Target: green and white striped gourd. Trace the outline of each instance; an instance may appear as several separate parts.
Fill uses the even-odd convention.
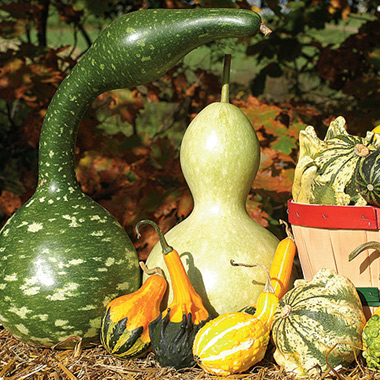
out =
[[[366,201],[357,190],[355,182],[355,173],[358,163],[366,156],[380,147],[379,140],[373,132],[368,132],[365,137],[349,135],[345,128],[346,123],[344,118],[340,116],[330,123],[324,140],[320,140],[311,126],[300,132],[299,139],[300,150],[299,157],[295,172],[292,190],[293,201],[300,203],[334,205],[366,205]]]
[[[123,294],[137,290],[140,284],[140,274],[136,252],[129,238],[123,229],[107,211],[83,193],[77,181],[74,168],[74,150],[78,126],[84,113],[93,100],[104,91],[135,86],[156,80],[171,68],[188,52],[200,45],[221,38],[254,36],[258,32],[261,22],[260,16],[253,11],[233,9],[201,9],[179,10],[160,9],[132,12],[114,21],[99,37],[62,83],[53,98],[45,116],[40,139],[38,188],[30,200],[9,219],[0,234],[0,321],[13,335],[26,342],[41,346],[52,346],[74,335],[82,338],[83,347],[99,341],[99,331],[102,313],[109,301]],[[67,343],[59,346],[63,348],[74,343]]]
[[[378,149],[362,159],[357,166],[355,177],[355,182],[357,190],[365,200],[369,204],[376,206],[380,206],[380,150]]]
[[[355,358],[355,349],[358,355],[362,346],[361,335],[366,322],[361,303],[355,287],[349,279],[329,269],[322,269],[317,272],[312,281],[296,280],[293,288],[282,297],[275,312],[272,328],[273,341],[276,347],[274,358],[278,365],[282,365],[286,371],[295,373],[297,377],[305,377],[319,374],[318,371],[326,372],[329,368],[326,362],[326,355],[329,363],[333,369],[339,365],[346,367],[350,365]]]
[[[194,199],[194,208],[189,216],[170,230],[165,236],[177,248],[192,284],[198,294],[202,297],[203,303],[212,317],[217,315],[239,310],[256,300],[263,289],[266,282],[265,273],[255,267],[253,277],[245,273],[244,268],[237,268],[230,265],[231,256],[239,262],[254,262],[270,267],[272,262],[273,256],[279,241],[274,235],[251,218],[248,214],[245,206],[247,198],[259,166],[260,156],[259,142],[254,129],[249,120],[239,108],[229,103],[228,90],[229,65],[226,65],[224,82],[221,102],[215,102],[209,105],[196,116],[187,129],[182,141],[180,153],[181,168]],[[165,268],[160,247],[156,244],[146,261],[148,266]],[[169,303],[173,297],[169,286]]]

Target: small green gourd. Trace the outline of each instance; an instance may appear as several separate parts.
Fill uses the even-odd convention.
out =
[[[241,270],[234,268],[229,264],[232,256],[239,262],[254,262],[270,267],[277,246],[279,241],[273,234],[253,220],[248,214],[245,206],[247,198],[258,169],[260,160],[260,150],[258,138],[249,120],[239,108],[229,102],[229,90],[230,56],[226,56],[221,101],[210,104],[197,115],[187,129],[181,144],[180,159],[183,173],[194,199],[194,208],[189,216],[170,230],[165,236],[178,250],[187,270],[188,275],[197,293],[201,295],[203,302],[212,317],[225,313],[239,310],[256,300],[263,289],[266,282],[265,273],[254,267],[253,276],[248,276]],[[157,266],[164,267],[160,246],[156,245],[149,254],[147,265],[153,267]],[[169,286],[169,303],[172,296]],[[252,277],[256,279],[252,285]]]
[[[133,12],[117,19],[104,31],[61,84],[52,100],[45,117],[40,138],[38,188],[29,201],[10,218],[0,233],[0,321],[8,331],[25,342],[40,346],[51,346],[62,342],[73,336],[81,337],[83,347],[99,342],[99,330],[103,310],[110,300],[126,293],[136,291],[140,284],[140,273],[136,251],[124,230],[106,210],[82,192],[76,178],[74,167],[75,145],[78,127],[84,113],[94,99],[104,91],[141,85],[157,79],[170,69],[188,52],[200,45],[221,38],[255,36],[261,25],[260,16],[253,11],[233,9],[201,9],[179,10],[160,9]],[[61,344],[62,349],[73,344]]]

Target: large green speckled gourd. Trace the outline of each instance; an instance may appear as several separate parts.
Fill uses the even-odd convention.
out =
[[[72,336],[80,337],[84,346],[98,342],[100,323],[103,310],[110,300],[128,292],[136,291],[140,284],[140,274],[136,252],[129,238],[122,228],[108,212],[82,192],[76,178],[74,168],[74,150],[78,126],[84,113],[92,101],[104,91],[140,85],[159,78],[195,47],[219,38],[255,36],[260,27],[261,19],[255,12],[235,9],[207,9],[173,10],[160,9],[134,12],[117,19],[105,30],[62,83],[51,102],[44,120],[40,141],[39,177],[38,186],[32,198],[8,220],[0,235],[0,321],[13,335],[29,343],[41,346],[52,346]],[[73,343],[67,343],[60,346],[65,347]]]
[[[238,268],[230,265],[231,259],[241,262],[263,264],[270,267],[278,241],[276,237],[250,217],[246,210],[246,200],[259,166],[260,158],[259,142],[254,129],[249,120],[239,108],[228,102],[228,80],[225,80],[222,92],[222,101],[210,104],[197,115],[187,129],[181,145],[180,156],[181,167],[194,199],[194,209],[186,219],[167,232],[166,238],[177,249],[186,268],[189,277],[196,291],[201,297],[211,316],[239,310],[255,301],[263,289],[266,281],[265,273],[259,268],[254,268],[255,274],[247,273],[245,268]],[[164,267],[160,248],[157,244],[151,252],[147,260],[147,265]],[[169,292],[169,302],[173,295]]]

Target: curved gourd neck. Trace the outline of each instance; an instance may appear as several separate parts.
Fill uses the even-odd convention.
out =
[[[211,218],[216,217],[221,218],[225,216],[231,217],[233,215],[237,216],[242,215],[247,215],[246,204],[247,196],[229,197],[223,197],[223,195],[214,194],[210,194],[210,196],[194,196],[194,206],[192,214],[204,218]]]
[[[40,138],[39,181],[39,190],[49,189],[49,191],[66,189],[72,191],[79,190],[74,168],[75,144],[79,124],[88,107],[97,96],[106,91],[115,89],[132,87],[150,82],[159,78],[174,66],[187,53],[200,45],[222,38],[254,36],[259,30],[261,19],[255,12],[235,9],[207,9],[173,10],[160,9],[133,12],[114,21],[99,37],[88,51],[62,83],[54,96],[45,116]]]

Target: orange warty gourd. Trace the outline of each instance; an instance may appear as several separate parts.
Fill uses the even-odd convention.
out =
[[[167,289],[167,282],[163,276],[162,270],[158,267],[150,270],[140,261],[140,265],[145,273],[149,276],[145,283],[135,292],[121,296],[111,301],[107,306],[104,312],[101,323],[101,343],[108,352],[117,357],[123,359],[140,356],[149,351],[151,347],[151,342],[149,334],[149,324],[160,315],[160,306]]]
[[[157,224],[149,220],[143,220],[136,224],[137,237],[140,237],[139,226],[146,223],[153,226],[159,236],[163,256],[170,275],[173,294],[173,299],[169,306],[153,321],[149,324],[149,332],[152,345],[152,349],[161,365],[171,367],[178,369],[187,367],[191,367],[195,365],[192,349],[194,338],[197,332],[210,318],[209,314],[203,303],[202,299],[192,285],[177,251],[170,246],[168,244]]]
[[[241,312],[226,313],[212,320],[200,329],[195,338],[193,348],[193,353],[196,361],[202,369],[213,374],[225,376],[246,371],[252,366],[262,360],[266,352],[275,310],[279,300],[287,290],[290,279],[296,247],[289,230],[287,230],[288,236],[279,242],[274,257],[270,272],[266,269],[268,273],[268,280],[265,288],[255,304],[256,311],[254,315]],[[242,264],[236,264],[232,262],[233,266]]]

